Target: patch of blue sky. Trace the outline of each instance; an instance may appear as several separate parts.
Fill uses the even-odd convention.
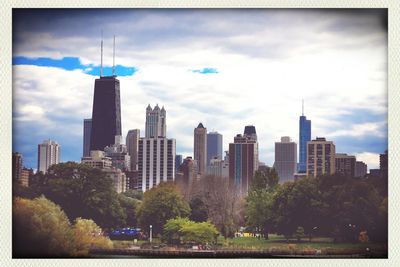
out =
[[[189,70],[194,73],[205,74],[216,74],[220,72],[215,68],[202,68],[204,69],[199,69]]]
[[[13,57],[12,64],[15,65],[31,65],[45,67],[54,67],[59,68],[70,71],[79,69],[83,71],[87,74],[94,76],[100,76],[100,66],[96,66],[92,64],[85,65],[81,64],[79,57],[64,57],[61,59],[55,59],[43,57],[35,58],[31,58],[19,56],[17,57]],[[116,65],[115,70],[117,76],[130,76],[135,74],[139,69],[135,67],[129,67],[120,65]],[[103,76],[112,76],[112,67],[103,67]]]

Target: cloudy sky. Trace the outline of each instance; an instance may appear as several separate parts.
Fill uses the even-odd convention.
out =
[[[91,117],[93,99],[94,81],[99,74],[101,30],[104,36],[104,54],[105,74],[111,74],[113,34],[116,34],[116,54],[117,74],[121,82],[122,131],[125,138],[127,130],[139,128],[144,136],[145,110],[148,104],[164,106],[167,111],[167,136],[176,139],[178,154],[193,155],[193,131],[200,121],[209,130],[223,133],[224,151],[237,133],[242,133],[245,125],[255,125],[259,140],[260,160],[271,166],[274,161],[274,142],[279,141],[281,136],[289,136],[298,143],[299,125],[302,98],[305,103],[305,115],[312,120],[312,137],[324,137],[335,142],[337,152],[352,154],[367,163],[369,168],[379,168],[379,156],[387,147],[387,32],[386,11],[378,10],[212,9],[67,9],[63,10],[13,9],[13,151],[22,152],[26,167],[37,168],[37,145],[46,139],[56,140],[62,147],[61,161],[80,161],[82,151],[83,119]]]

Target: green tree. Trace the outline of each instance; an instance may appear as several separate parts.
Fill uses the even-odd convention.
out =
[[[132,227],[136,227],[137,225],[137,210],[141,203],[141,201],[135,198],[129,197],[126,194],[122,193],[118,195],[118,200],[123,210],[126,215],[126,226]]]
[[[80,218],[77,218],[73,227],[73,230],[75,239],[76,251],[75,256],[88,256],[90,248],[97,248],[110,249],[113,247],[113,243],[108,237],[104,237],[101,229],[93,220],[89,220]]]
[[[300,226],[296,229],[294,236],[297,239],[298,243],[301,239],[302,238],[304,237],[304,228]]]
[[[143,192],[141,191],[131,189],[127,190],[128,191],[121,193],[126,196],[134,199],[141,200],[143,199]]]
[[[198,243],[202,244],[211,243],[215,242],[218,232],[215,227],[215,226],[207,222],[197,222],[191,221],[186,218],[176,218],[168,220],[164,226],[163,237],[164,240],[167,240],[168,243],[173,243],[178,244],[182,241],[184,243]]]
[[[171,183],[161,183],[156,187],[154,187],[144,193],[143,200],[138,209],[137,216],[139,225],[147,232],[151,224],[155,235],[162,233],[163,227],[167,220],[177,217],[187,217],[190,213],[190,208],[187,202],[184,201],[175,185]]]
[[[92,219],[103,228],[108,229],[125,225],[126,221],[126,216],[118,200],[117,193],[114,189],[113,181],[104,174],[101,170],[93,168],[84,164],[80,164],[72,162],[68,162],[51,166],[45,175],[38,175],[33,185],[37,191],[42,193],[48,198],[61,206],[71,220],[79,217]]]
[[[279,186],[278,184],[279,178],[274,168],[268,168],[261,171],[256,171],[252,181],[251,187],[247,197],[246,198],[246,224],[252,228],[257,230],[262,233],[265,238],[268,239],[268,234],[273,228],[273,214],[272,203],[273,195]]]
[[[207,221],[208,217],[207,207],[201,198],[202,197],[196,196],[192,198],[189,203],[191,209],[191,213],[189,219],[198,222],[202,222]]]
[[[31,200],[16,197],[13,202],[13,257],[59,257],[72,256],[75,252],[74,236],[67,217],[60,207],[42,196]]]

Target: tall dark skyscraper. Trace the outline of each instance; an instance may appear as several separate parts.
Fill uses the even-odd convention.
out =
[[[92,123],[92,119],[84,119],[83,138],[83,157],[89,157],[90,155],[90,143],[91,133]]]
[[[90,150],[102,150],[107,146],[114,144],[116,135],[121,135],[121,118],[120,95],[120,83],[115,74],[115,69],[113,65],[113,76],[102,76],[102,62],[101,67],[100,78],[95,80],[94,95],[92,117],[92,124],[90,144]],[[102,43],[101,45],[101,52],[102,50]]]
[[[306,164],[307,156],[307,142],[312,140],[311,139],[311,120],[307,120],[306,116],[304,116],[304,102],[302,105],[302,116],[300,116],[299,123],[299,159],[298,172],[301,173],[305,173],[307,170],[307,162]]]

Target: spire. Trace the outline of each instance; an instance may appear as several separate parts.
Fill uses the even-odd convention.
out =
[[[114,34],[113,45],[113,62],[112,75],[115,76],[116,76],[115,73],[115,36]]]
[[[304,116],[304,99],[302,99],[302,116]]]
[[[103,29],[101,32],[101,58],[100,73],[100,78],[101,78],[103,74],[102,72],[103,70],[102,71],[103,65]]]

